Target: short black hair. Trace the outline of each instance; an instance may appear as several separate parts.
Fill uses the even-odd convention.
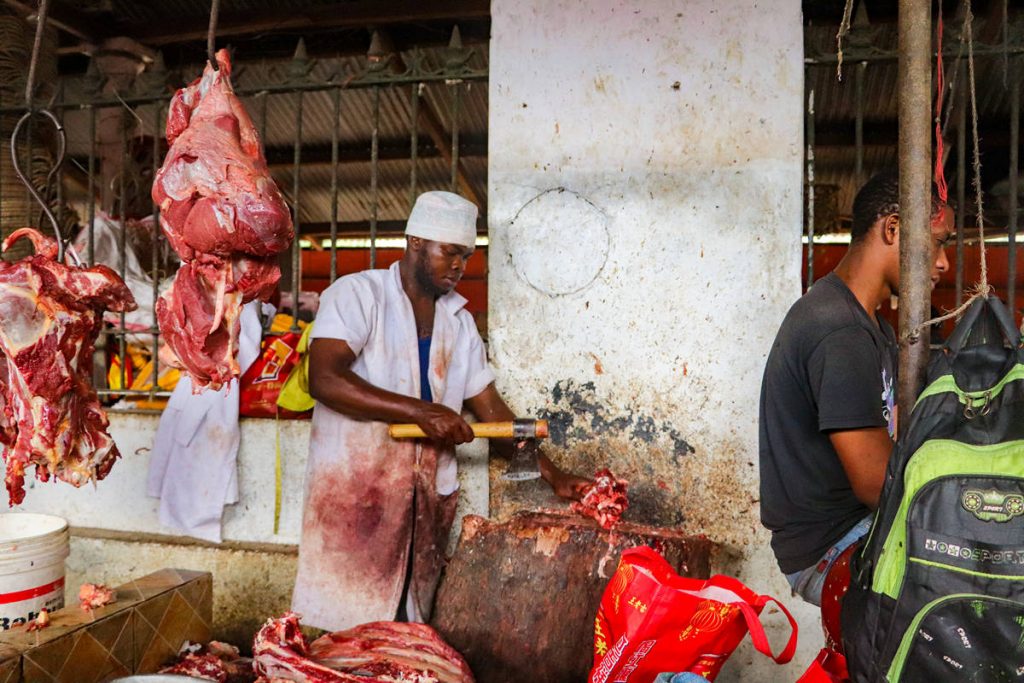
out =
[[[864,238],[872,227],[880,218],[899,213],[899,172],[895,169],[886,169],[873,176],[858,192],[853,203],[853,217],[851,231],[851,242],[857,242]],[[931,186],[932,212],[933,217],[946,203],[939,197],[937,185],[933,182]]]

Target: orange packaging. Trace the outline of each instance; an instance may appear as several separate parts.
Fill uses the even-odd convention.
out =
[[[250,417],[301,419],[309,417],[309,412],[298,413],[278,407],[277,400],[283,385],[301,357],[297,349],[301,336],[300,332],[287,332],[280,335],[264,337],[262,353],[243,375],[240,382],[240,415]]]

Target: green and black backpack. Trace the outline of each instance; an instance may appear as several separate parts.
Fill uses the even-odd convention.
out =
[[[888,468],[880,505],[866,543],[853,557],[851,586],[842,611],[843,638],[853,683],[912,683],[1024,681],[1024,356],[1020,333],[1003,303],[992,297],[976,299],[930,366],[927,384],[902,432]]]

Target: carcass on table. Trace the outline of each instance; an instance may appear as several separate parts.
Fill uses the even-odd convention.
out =
[[[299,616],[290,612],[280,618],[269,620],[256,636],[253,651],[256,671],[267,681],[294,681],[300,683],[380,683],[398,681],[413,683],[474,683],[473,676],[461,655],[445,643],[433,629],[423,624],[388,622],[374,622],[345,631],[324,635],[308,646],[299,628]]]
[[[256,130],[229,83],[231,66],[225,49],[216,54],[219,70],[208,64],[202,77],[176,93],[170,105],[166,131],[170,149],[153,183],[152,198],[160,206],[160,225],[182,263],[172,287],[157,303],[158,320],[166,345],[160,353],[163,361],[188,373],[196,390],[206,387],[217,389],[240,374],[236,358],[241,305],[257,298],[267,301],[280,277],[276,256],[289,247],[295,234],[288,208],[270,175]]]
[[[161,670],[160,673],[185,676],[222,683],[252,683],[256,678],[251,659],[240,656],[238,648],[226,643],[212,641],[205,645],[186,643],[185,650],[180,655],[177,661]]]
[[[94,345],[102,324],[103,311],[133,311],[137,304],[123,281],[109,267],[76,268],[57,261],[57,242],[28,227],[13,232],[2,244],[3,251],[21,237],[32,240],[36,254],[14,262],[0,262],[0,440],[6,465],[6,485],[11,506],[23,502],[25,468],[34,464],[36,478],[46,482],[52,475],[77,487],[105,477],[120,454],[107,432],[108,420],[90,383]]]

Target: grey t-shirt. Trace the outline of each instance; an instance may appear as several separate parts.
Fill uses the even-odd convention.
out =
[[[870,511],[857,499],[828,434],[833,431],[886,426],[893,437],[895,423],[895,377],[897,346],[893,329],[883,318],[874,323],[843,281],[833,273],[818,281],[789,311],[779,331],[767,361],[761,392],[759,429],[761,520],[772,533],[772,547],[782,571],[788,574],[815,565],[826,551]]]

